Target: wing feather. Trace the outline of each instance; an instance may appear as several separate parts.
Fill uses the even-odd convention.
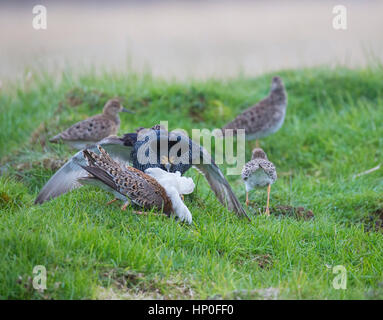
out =
[[[80,178],[88,176],[87,172],[81,167],[87,165],[81,150],[79,151],[60,168],[49,180],[44,186],[37,197],[35,201],[36,204],[40,204],[51,199],[55,198],[72,190],[82,186],[77,180]],[[117,161],[124,164],[131,162],[131,153],[132,147],[125,146],[122,140],[115,136],[110,136],[96,144],[100,145]],[[87,149],[98,153],[97,145],[93,145]]]
[[[220,202],[231,211],[234,211],[237,215],[241,217],[245,217],[250,220],[241,204],[221,171],[209,154],[201,145],[200,148],[200,164],[194,164],[192,165],[204,175],[211,188]],[[195,163],[195,161],[191,162]]]
[[[192,140],[181,132],[172,131],[169,135],[174,142],[177,136],[181,136],[181,139],[179,143],[184,144],[182,150],[188,150],[190,156],[191,152],[191,159],[187,159],[197,170],[203,174],[219,201],[231,211],[234,211],[239,217],[245,217],[250,220],[241,204],[221,171],[205,148]],[[168,139],[166,134],[163,139]]]

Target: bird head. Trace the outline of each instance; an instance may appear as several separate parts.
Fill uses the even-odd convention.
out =
[[[117,113],[122,112],[135,113],[123,107],[119,99],[115,98],[107,101],[107,102],[105,105],[103,110],[104,114],[109,114],[107,115],[115,116]]]
[[[278,76],[274,76],[272,79],[271,87],[271,91],[274,91],[279,89],[283,89],[284,86],[281,77]]]
[[[255,148],[254,150],[253,148],[252,155],[252,160],[261,158],[262,159],[268,160],[266,159],[268,159],[266,153],[262,150],[264,149],[259,148]]]

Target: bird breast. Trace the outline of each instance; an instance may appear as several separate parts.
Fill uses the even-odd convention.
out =
[[[274,182],[270,176],[261,168],[259,168],[253,172],[245,181],[246,191],[249,191],[255,188],[260,188],[265,187]]]

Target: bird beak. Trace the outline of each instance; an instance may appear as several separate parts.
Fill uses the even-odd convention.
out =
[[[131,113],[129,114],[134,114],[135,112],[129,110],[123,107],[121,111],[124,112]]]

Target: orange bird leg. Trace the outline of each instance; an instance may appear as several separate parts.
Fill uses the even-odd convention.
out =
[[[122,211],[125,211],[127,207],[130,203],[131,202],[126,202],[121,208]]]
[[[115,198],[114,199],[106,203],[106,205],[109,205],[114,202],[118,200],[119,199]]]
[[[256,139],[256,148],[260,148],[260,144],[258,139]]]
[[[147,213],[143,211],[134,211],[132,212],[138,215],[146,215]]]
[[[250,205],[249,204],[248,192],[246,192],[246,206]]]
[[[267,204],[265,213],[268,217],[270,215],[269,206],[270,193],[271,189],[271,185],[269,183],[267,191],[268,192],[267,199]]]

